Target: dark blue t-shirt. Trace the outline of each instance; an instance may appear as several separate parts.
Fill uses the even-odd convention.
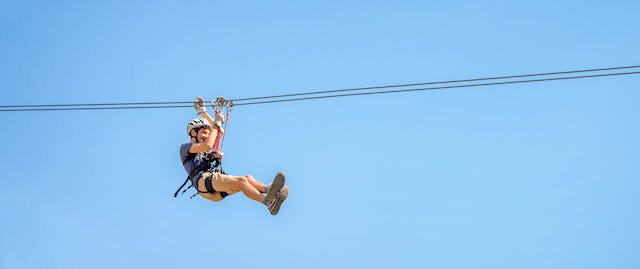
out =
[[[180,146],[180,154],[181,160],[186,171],[188,175],[197,167],[203,163],[205,158],[209,153],[205,152],[195,153],[189,153],[189,149],[194,144],[190,142],[189,143],[185,143]],[[197,181],[200,177],[203,172],[199,172],[198,174],[191,179],[193,186],[197,186]]]

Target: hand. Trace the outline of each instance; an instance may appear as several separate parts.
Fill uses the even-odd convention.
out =
[[[203,99],[201,98],[203,97],[198,96],[196,102],[194,102],[194,107],[197,113],[197,114],[201,115],[201,114],[206,112],[206,107]]]
[[[221,112],[217,111],[216,111],[215,115],[214,124],[218,126],[219,129],[222,129],[223,124],[225,123],[225,119]]]
[[[214,157],[219,159],[222,160],[224,156],[224,152],[222,151],[218,151],[214,153]]]

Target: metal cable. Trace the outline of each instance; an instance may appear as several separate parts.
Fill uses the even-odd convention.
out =
[[[495,77],[476,78],[471,79],[409,84],[404,84],[370,87],[311,92],[269,96],[235,99],[230,101],[239,102],[234,105],[244,106],[249,105],[296,101],[366,95],[407,92],[459,88],[512,84],[575,79],[639,74],[640,72],[629,72],[560,77],[526,80],[507,81],[486,83],[470,84],[448,86],[421,88],[417,88],[383,91],[376,91],[341,94],[326,95],[307,97],[262,101],[244,103],[241,101],[279,98],[288,97],[343,92],[415,86],[456,83],[479,81],[517,78],[577,73],[640,68],[640,66],[624,66],[618,67],[543,73]],[[89,110],[143,109],[186,108],[192,107],[192,101],[165,102],[105,103],[83,104],[60,104],[38,105],[14,105],[0,106],[0,112],[39,111]]]
[[[243,103],[237,103],[236,106],[262,104],[284,102],[298,101],[318,99],[334,98],[341,97],[365,95],[382,94],[395,93],[419,91],[436,90],[458,88],[462,88],[486,86],[498,85],[513,84],[526,83],[561,80],[579,79],[599,77],[616,76],[638,74],[640,74],[640,71],[636,72],[632,72],[616,73],[581,76],[564,77],[528,80],[523,80],[503,82],[472,84],[449,86],[435,87],[423,88],[409,89],[386,91],[369,92],[359,93],[344,94],[309,97],[275,100]]]
[[[455,80],[432,82],[393,85],[379,86],[355,88],[350,88],[333,90],[309,92],[267,96],[235,99],[232,101],[243,101],[278,98],[298,96],[343,92],[350,91],[357,91],[377,89],[394,88],[401,87],[420,86],[442,84],[461,83],[468,82],[492,80],[519,78],[528,77],[545,76],[576,73],[593,72],[640,68],[640,66],[625,66],[621,67],[616,67],[592,69],[576,70],[568,71],[528,74],[505,76],[477,78],[469,79]]]

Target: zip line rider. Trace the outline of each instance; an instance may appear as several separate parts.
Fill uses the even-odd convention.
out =
[[[190,138],[190,142],[180,145],[180,157],[186,171],[189,175],[188,179],[199,195],[214,202],[219,202],[227,196],[240,191],[247,197],[260,203],[266,205],[272,215],[276,215],[279,211],[281,205],[288,195],[288,187],[284,185],[285,177],[282,172],[278,173],[272,183],[267,186],[250,175],[240,176],[227,175],[220,169],[213,169],[221,163],[224,153],[218,150],[218,145],[220,138],[224,133],[223,125],[225,121],[222,111],[216,110],[213,118],[207,113],[203,99],[199,96],[194,104],[195,111],[203,118],[197,118],[188,123],[186,131]]]

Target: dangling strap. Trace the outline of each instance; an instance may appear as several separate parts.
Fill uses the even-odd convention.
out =
[[[201,171],[205,171],[211,168],[211,163],[209,162],[203,162],[202,164],[198,166],[193,170],[191,172],[188,176],[183,183],[174,194],[174,197],[177,197],[178,194],[183,187],[189,182],[191,178],[193,178],[198,175]],[[189,188],[193,187],[193,184],[183,190],[181,194],[184,194]]]
[[[189,178],[186,178],[184,182],[178,189],[174,194],[174,197],[177,197],[178,194],[182,188],[186,185],[189,180]],[[188,188],[184,190],[183,193],[186,192],[186,191]]]

